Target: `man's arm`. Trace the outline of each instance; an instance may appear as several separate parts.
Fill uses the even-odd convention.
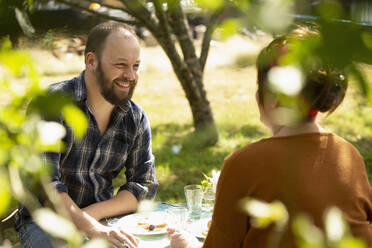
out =
[[[68,212],[73,222],[79,230],[83,231],[87,236],[91,238],[96,237],[101,237],[105,238],[115,247],[122,247],[122,243],[126,243],[132,248],[137,247],[138,243],[138,240],[132,236],[124,232],[120,229],[116,227],[104,226],[93,217],[85,211],[79,208],[70,197],[67,193],[63,192],[59,194],[61,198],[61,202]]]
[[[137,207],[138,203],[137,198],[130,192],[126,190],[121,191],[111,199],[104,201],[95,203],[83,209],[83,211],[87,213],[96,220],[100,220],[106,217],[110,217],[120,215],[126,213],[135,211]]]
[[[141,113],[141,117],[138,124],[138,130],[136,134],[135,139],[132,146],[125,164],[126,169],[125,173],[126,177],[126,183],[119,188],[118,192],[127,191],[134,195],[138,202],[144,199],[152,199],[155,197],[158,184],[155,173],[155,161],[154,157],[152,153],[151,140],[151,131],[149,122],[143,110]]]

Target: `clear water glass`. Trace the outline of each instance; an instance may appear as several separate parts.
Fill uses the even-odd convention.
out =
[[[190,214],[190,217],[196,217],[200,216],[202,208],[203,193],[202,186],[200,185],[188,185],[184,187],[184,190],[186,199],[187,207]]]
[[[184,230],[186,228],[187,218],[187,209],[183,206],[171,206],[166,210],[167,216],[167,222],[169,227],[175,228],[180,230]]]
[[[203,196],[203,206],[206,211],[211,212],[212,212],[214,205],[215,198],[215,194],[212,186],[208,186],[204,189]]]

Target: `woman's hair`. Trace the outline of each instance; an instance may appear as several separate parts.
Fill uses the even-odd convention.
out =
[[[313,115],[310,113],[325,112],[332,113],[340,104],[343,101],[347,87],[347,79],[340,71],[335,69],[331,64],[314,64],[311,68],[306,71],[303,71],[304,77],[304,86],[297,96],[301,101],[306,103],[307,109],[305,113],[304,120],[312,119],[317,114]],[[266,91],[272,92],[267,84],[268,80],[267,81],[269,70],[278,65],[279,59],[291,49],[291,45],[296,41],[303,40],[310,37],[318,37],[319,35],[317,31],[302,27],[296,29],[286,36],[282,36],[273,40],[270,44],[261,51],[256,61],[257,72],[258,96],[260,104],[263,104],[264,94]]]

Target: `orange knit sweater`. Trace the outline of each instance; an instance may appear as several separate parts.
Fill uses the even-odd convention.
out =
[[[372,228],[370,224],[372,220],[372,189],[368,181],[363,159],[355,147],[335,134],[325,133],[311,133],[284,137],[274,137],[261,140],[231,154],[225,160],[218,184],[215,205],[211,227],[203,247],[207,248],[211,247],[215,248],[252,247],[257,248],[268,247],[271,235],[271,228],[257,229],[251,226],[248,215],[239,208],[238,201],[244,197],[251,197],[268,202],[279,200],[287,206],[291,217],[301,213],[307,213],[313,220],[316,225],[322,228],[324,211],[331,206],[336,206],[342,210],[353,234],[363,239],[372,247]],[[282,239],[280,247],[293,247],[294,242],[290,232],[286,232]]]

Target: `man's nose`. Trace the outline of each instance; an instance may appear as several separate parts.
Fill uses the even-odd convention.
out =
[[[123,73],[124,78],[126,78],[130,80],[135,80],[135,71],[132,69],[126,69],[128,70],[124,70]]]

